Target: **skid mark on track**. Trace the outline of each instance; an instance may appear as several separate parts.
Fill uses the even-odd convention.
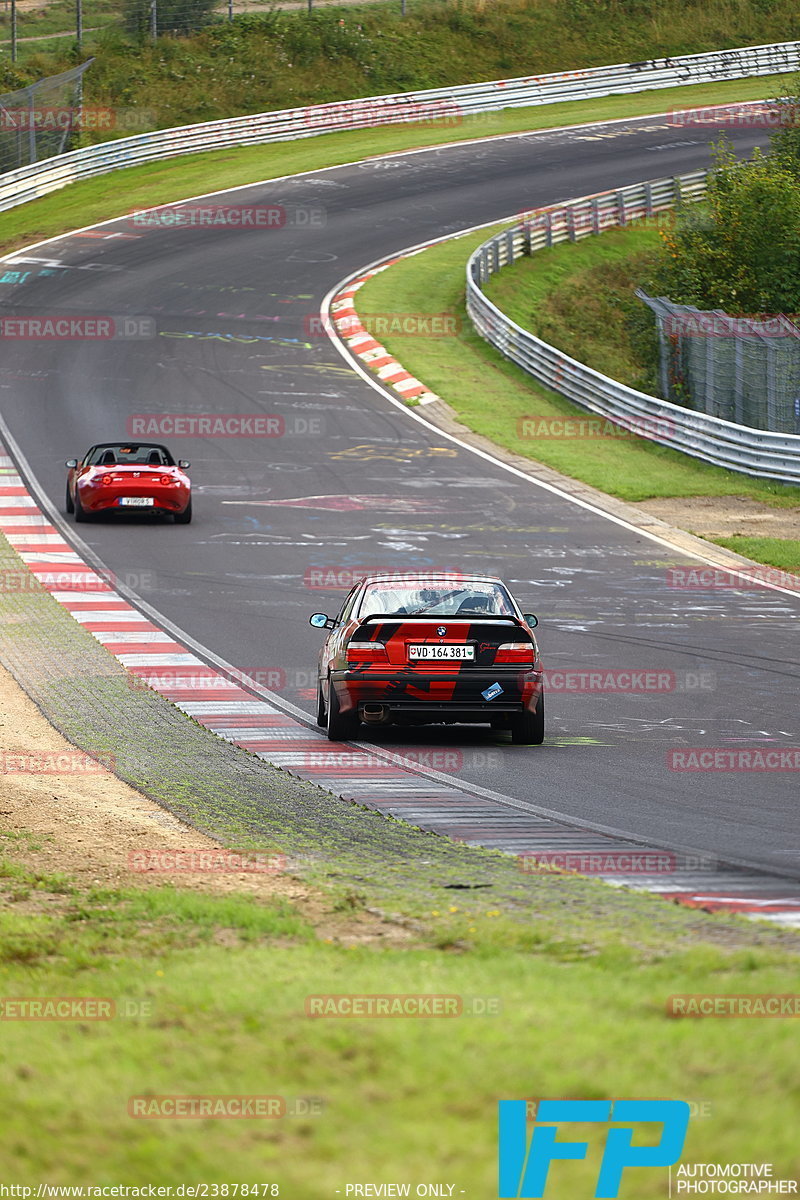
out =
[[[210,667],[176,636],[158,627],[81,558],[31,496],[13,462],[0,445],[0,531],[7,536],[25,569],[130,672],[139,686],[149,686],[209,730],[295,776],[313,782],[345,800],[383,812],[427,830],[465,843],[492,847],[517,856],[525,870],[540,857],[549,863],[568,849],[572,862],[604,862],[605,868],[590,873],[613,884],[657,892],[689,906],[746,913],[784,925],[800,926],[800,886],[762,872],[733,868],[706,858],[688,858],[659,847],[645,847],[623,836],[577,827],[536,810],[535,805],[490,793],[436,771],[423,769],[402,755],[368,745],[339,745],[328,742],[319,731],[260,695],[265,691],[232,668],[229,673]],[[540,750],[557,752],[571,745],[601,749],[608,743],[589,735],[575,738],[561,736]],[[669,875],[622,869],[620,864],[650,860],[670,857]],[[314,500],[349,499],[340,497],[310,497]]]

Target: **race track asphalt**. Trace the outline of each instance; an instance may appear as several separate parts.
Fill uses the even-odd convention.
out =
[[[679,772],[667,767],[667,751],[690,747],[797,747],[799,598],[763,588],[684,591],[668,586],[668,568],[693,559],[516,477],[400,413],[348,367],[316,323],[321,299],[358,268],[427,239],[595,191],[705,167],[715,128],[677,129],[661,118],[498,139],[377,159],[246,188],[220,198],[224,203],[285,208],[287,223],[271,229],[140,227],[131,218],[19,254],[2,268],[25,277],[0,284],[0,314],[154,317],[156,336],[110,341],[6,341],[0,376],[3,415],[42,490],[63,512],[64,458],[82,453],[90,443],[128,437],[132,416],[151,413],[280,415],[287,431],[279,438],[167,438],[174,454],[191,459],[197,519],[188,527],[134,517],[83,524],[79,533],[104,564],[145,601],[207,648],[311,713],[318,635],[306,623],[311,610],[335,611],[344,592],[312,585],[328,570],[462,568],[498,573],[539,617],[545,664],[552,668],[674,671],[671,686],[653,694],[550,693],[545,746],[517,747],[484,727],[371,733],[366,737],[391,748],[447,748],[461,751],[460,781],[645,838],[800,876],[797,772]],[[765,138],[742,129],[731,136],[741,152]]]

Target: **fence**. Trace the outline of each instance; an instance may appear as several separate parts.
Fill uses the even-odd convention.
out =
[[[456,124],[473,115],[504,109],[648,90],[706,81],[793,71],[800,67],[800,41],[596,68],[553,75],[489,82],[367,98],[245,116],[153,132],[88,147],[59,156],[54,162],[12,171],[0,179],[0,211],[45,194],[73,182],[136,164],[214,149],[278,142],[343,130],[354,130],[393,124]]]
[[[763,320],[731,316],[721,311],[703,312],[691,306],[675,304],[665,298],[652,298],[639,289],[635,292],[655,313],[659,335],[661,395],[668,399],[687,403],[694,409],[736,423],[785,433],[800,434],[800,326],[784,315],[776,315]]]
[[[725,468],[787,483],[800,484],[800,436],[764,431],[694,411],[629,388],[572,359],[513,322],[483,294],[482,287],[493,274],[523,256],[559,242],[575,240],[673,207],[678,200],[700,199],[705,195],[706,173],[695,173],[628,187],[530,214],[520,226],[489,239],[472,254],[467,265],[467,311],[478,333],[541,384],[580,406],[648,439]]]
[[[20,90],[0,96],[0,174],[62,153],[72,132],[79,126],[82,107],[82,75],[94,60],[90,61],[56,76],[48,77]]]
[[[84,41],[93,41],[97,35],[122,30],[150,39],[165,35],[193,33],[213,22],[223,20],[230,22],[240,15],[268,15],[277,9],[314,11],[318,4],[327,7],[349,7],[353,0],[126,0],[124,14],[118,7],[104,2],[95,4],[90,0],[76,0],[68,6],[60,6],[46,18],[47,32],[43,18],[44,4],[31,6],[12,0],[3,0],[0,10],[0,48],[3,42],[9,47],[11,61],[15,62],[24,52],[37,53],[48,42],[76,43],[80,47]],[[406,14],[406,0],[396,0],[402,15]]]

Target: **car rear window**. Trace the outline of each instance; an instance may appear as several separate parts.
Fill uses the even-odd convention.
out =
[[[175,465],[171,455],[162,447],[156,445],[139,443],[121,443],[115,445],[95,447],[90,455],[89,465],[105,465],[170,466]]]
[[[514,616],[515,609],[508,593],[501,584],[479,581],[465,581],[461,582],[426,580],[416,582],[390,581],[369,585],[365,590],[359,609],[359,616],[376,615],[486,616]]]

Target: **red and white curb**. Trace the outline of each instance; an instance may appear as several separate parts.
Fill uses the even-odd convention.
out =
[[[411,401],[423,405],[437,401],[439,397],[408,372],[364,326],[354,306],[354,298],[359,289],[370,279],[408,256],[403,256],[383,263],[351,281],[333,298],[330,309],[335,330],[354,355],[386,385],[392,387],[405,402]]]
[[[623,838],[587,829],[571,828],[518,802],[460,788],[457,782],[409,759],[408,768],[371,749],[330,743],[321,733],[256,695],[207,663],[135,608],[80,556],[38,507],[9,456],[0,448],[0,530],[18,555],[25,574],[6,586],[21,591],[29,574],[127,669],[131,687],[150,687],[209,730],[275,766],[346,799],[406,821],[421,828],[469,844],[497,849],[519,856],[585,856],[606,864],[595,876],[615,885],[656,892],[692,907],[757,915],[783,925],[800,927],[800,886],[757,872],[726,867],[682,865],[681,855],[668,875],[647,872],[647,860],[670,853],[639,846]],[[615,863],[640,861],[627,873]]]

